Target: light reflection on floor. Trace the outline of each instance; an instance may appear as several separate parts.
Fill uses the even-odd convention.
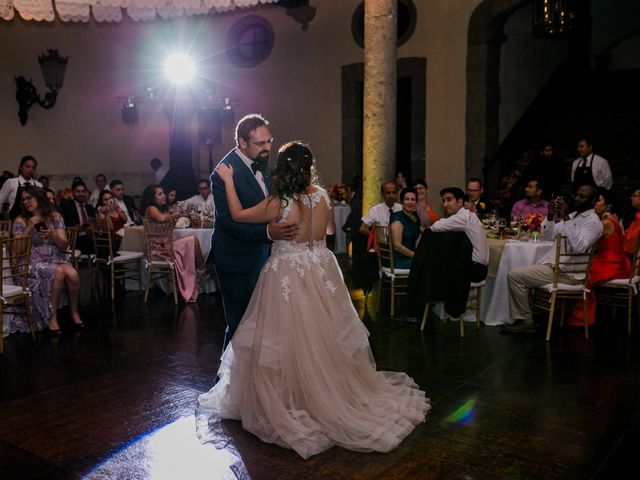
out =
[[[83,478],[92,479],[185,479],[191,480],[206,479],[219,479],[232,480],[249,477],[241,458],[233,452],[234,447],[217,450],[212,444],[201,444],[196,435],[193,415],[182,418],[139,437],[85,473]]]

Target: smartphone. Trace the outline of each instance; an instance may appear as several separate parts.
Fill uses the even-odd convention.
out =
[[[107,203],[110,206],[114,204],[115,202],[116,201],[112,198],[108,200]]]
[[[44,229],[47,229],[47,226],[45,222],[43,221],[38,221],[34,226],[34,227],[38,232]]]

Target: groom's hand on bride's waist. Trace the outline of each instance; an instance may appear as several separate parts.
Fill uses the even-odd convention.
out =
[[[276,219],[270,222],[267,226],[267,236],[272,240],[292,240],[296,238],[300,230],[299,223],[276,223],[279,221]]]

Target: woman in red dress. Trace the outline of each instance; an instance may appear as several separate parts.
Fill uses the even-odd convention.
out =
[[[624,235],[621,227],[614,213],[615,199],[613,193],[601,187],[598,199],[594,207],[595,213],[599,215],[603,224],[603,233],[596,245],[596,250],[592,262],[588,285],[590,289],[587,295],[587,308],[588,324],[595,324],[596,308],[596,301],[592,286],[614,279],[627,278],[630,272],[630,261],[623,249]],[[582,301],[578,301],[575,305],[569,323],[576,326],[584,326]]]

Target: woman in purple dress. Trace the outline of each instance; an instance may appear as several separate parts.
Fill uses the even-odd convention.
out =
[[[79,289],[80,285],[78,273],[70,264],[65,252],[68,246],[63,220],[60,214],[54,210],[41,188],[29,187],[21,192],[21,207],[20,212],[13,222],[12,233],[15,238],[25,238],[31,235],[32,241],[28,280],[31,296],[32,314],[36,330],[46,330],[53,334],[60,334],[57,312],[63,288],[66,284],[71,317],[74,325],[80,328],[84,326],[79,314],[78,305]],[[28,331],[26,325],[13,324],[12,331]]]

